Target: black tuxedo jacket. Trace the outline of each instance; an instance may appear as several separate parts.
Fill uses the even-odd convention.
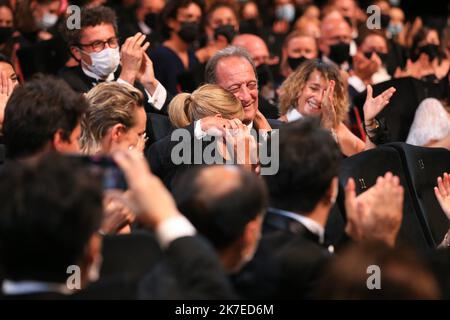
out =
[[[83,72],[81,66],[76,66],[74,67],[65,67],[60,70],[58,74],[60,78],[67,82],[72,89],[77,92],[84,93],[88,92],[92,88],[100,82],[102,82],[90,77]],[[167,114],[167,107],[172,97],[168,96],[161,110],[158,110],[151,105],[147,100],[148,100],[145,90],[142,84],[137,82],[133,85],[144,94],[144,105],[146,112],[152,113],[163,114]],[[118,79],[120,75],[120,66],[114,74],[114,79]]]
[[[231,299],[236,297],[232,287],[214,250],[208,242],[199,236],[181,237],[172,242],[155,264],[151,266],[140,257],[135,260],[123,261],[115,260],[119,267],[125,268],[121,273],[119,269],[107,277],[103,277],[97,282],[90,285],[85,289],[72,295],[68,296],[59,293],[49,292],[5,296],[0,294],[0,299],[24,299],[41,300],[68,299],[75,300],[98,299]],[[144,250],[144,246],[139,247],[135,253],[129,252],[136,250],[135,241],[126,241],[119,246],[113,246],[122,252],[122,259],[136,258],[138,254]],[[149,268],[140,278],[131,275],[144,266],[132,266],[132,264],[147,264]],[[147,250],[159,250],[150,245]],[[145,253],[146,257],[152,256],[153,252]]]
[[[139,283],[138,297],[141,299],[232,299],[237,298],[231,284],[212,246],[202,237],[197,236],[180,238],[172,242],[169,247],[165,252],[164,259]]]
[[[294,219],[282,216],[269,209],[265,218],[263,228],[263,235],[256,253],[252,260],[234,280],[236,290],[241,296],[251,299],[304,299],[313,298],[315,290],[321,275],[321,269],[330,256],[328,250],[319,243],[319,237],[311,232],[302,224]]]

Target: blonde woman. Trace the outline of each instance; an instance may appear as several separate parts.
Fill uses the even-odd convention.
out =
[[[98,85],[91,89],[86,95],[86,97],[90,105],[81,122],[82,131],[80,139],[80,144],[82,152],[89,155],[100,154],[109,154],[115,150],[120,149],[138,149],[143,152],[145,141],[146,122],[147,118],[143,105],[143,94],[138,90],[130,85],[114,82],[106,82]]]
[[[335,65],[327,64],[318,60],[309,60],[301,65],[295,72],[290,75],[282,85],[280,89],[282,93],[280,100],[280,120],[286,122],[294,121],[305,116],[316,116],[321,117],[322,126],[330,131],[340,147],[343,154],[347,156],[353,155],[362,151],[374,147],[369,138],[364,142],[352,133],[343,122],[346,119],[349,105],[347,95],[347,90],[338,68]],[[375,116],[388,104],[390,99],[395,91],[393,86],[375,98],[372,97],[372,86],[367,86],[367,97],[364,106],[364,117],[366,129],[369,132],[376,129],[378,125]]]
[[[174,153],[177,157],[180,153],[179,149],[180,141],[170,135],[152,144],[148,150],[147,155],[153,172],[162,179],[167,186],[171,188],[176,176],[185,169],[197,164],[211,163],[202,156],[206,148],[221,157],[212,160],[231,160],[235,163],[242,164],[248,169],[257,170],[257,166],[252,164],[257,160],[248,161],[248,157],[254,152],[256,144],[249,132],[249,128],[242,123],[244,116],[244,110],[239,100],[231,93],[216,85],[207,84],[200,87],[191,94],[182,93],[173,98],[168,108],[170,120],[174,126],[189,134],[189,142],[183,140],[190,148],[190,153],[175,161]],[[229,157],[228,148],[233,148],[240,143],[244,143],[246,147],[244,154],[238,152],[233,154],[244,157]],[[201,143],[201,155],[195,148],[196,140]],[[204,137],[208,136],[225,137],[226,139],[217,138],[212,140]],[[208,122],[215,125],[208,126]],[[217,143],[217,145],[210,144]]]
[[[235,163],[241,164],[250,169],[255,169],[250,163],[250,156],[251,152],[256,150],[256,143],[250,133],[249,128],[242,123],[244,116],[244,111],[240,101],[231,93],[216,85],[210,84],[206,84],[195,90],[192,94],[184,93],[177,95],[171,102],[169,106],[169,117],[173,125],[178,128],[187,126],[197,120],[213,117],[221,118],[233,122],[233,126],[234,130],[225,130],[225,133],[212,131],[207,133],[213,135],[222,135],[226,139],[217,140],[220,144],[217,149],[225,160],[233,159]],[[245,153],[241,153],[237,152],[237,148],[240,142],[245,146]],[[231,148],[233,148],[233,154],[230,153]],[[253,162],[257,161],[253,158]]]
[[[143,151],[145,143],[146,119],[146,113],[143,106],[143,94],[132,86],[126,84],[114,82],[106,82],[93,87],[86,95],[89,106],[81,121],[81,127],[80,146],[83,153],[89,155],[111,155],[115,150],[128,149],[136,149]],[[131,231],[130,226],[135,217],[123,193],[117,190],[105,192],[104,205],[104,216],[100,232],[106,234],[127,233]]]
[[[217,85],[207,84],[200,87],[191,94],[187,93],[181,93],[174,97],[169,106],[169,118],[173,125],[178,128],[186,126],[197,120],[211,116],[216,116],[230,120],[232,119],[239,120],[235,123],[239,123],[243,120],[244,114],[243,108],[239,100],[232,94]]]

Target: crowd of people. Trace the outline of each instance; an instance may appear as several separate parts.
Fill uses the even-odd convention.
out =
[[[399,174],[386,171],[360,193],[353,178],[339,182],[342,161],[390,142],[404,142],[420,147],[450,149],[450,32],[447,2],[436,12],[416,12],[401,1],[375,0],[267,0],[261,1],[213,0],[0,0],[0,278],[2,299],[432,299],[450,299],[450,225],[436,247],[416,248],[398,242],[408,190]],[[450,223],[450,175],[443,170],[435,178],[434,199],[444,220]],[[369,288],[368,266],[379,266],[382,288]],[[341,226],[330,217],[337,206],[343,213]],[[338,243],[329,237],[329,228],[343,232]]]

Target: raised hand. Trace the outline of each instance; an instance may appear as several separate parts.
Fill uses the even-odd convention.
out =
[[[334,102],[334,95],[335,81],[331,79],[322,99],[321,106],[322,111],[321,122],[322,127],[329,129],[335,129],[338,124],[336,112]]]
[[[129,205],[129,201],[127,201],[122,191],[114,190],[108,190],[105,194],[103,202],[103,219],[101,227],[101,231],[105,234],[111,234],[120,233],[126,229],[125,227],[129,228],[129,224],[133,222],[135,217]]]
[[[142,62],[138,73],[136,79],[137,80],[142,83],[143,86],[148,90],[151,95],[155,92],[158,82],[154,74],[153,62],[152,61],[144,51]]]
[[[450,220],[450,177],[448,173],[444,173],[442,177],[438,177],[437,180],[437,185],[434,189],[435,194],[438,201],[442,209],[445,213],[448,219]]]
[[[227,133],[227,130],[237,130],[242,122],[238,119],[227,119],[223,118],[220,114],[216,114],[218,115],[205,117],[200,120],[201,126],[202,131],[209,135],[214,136],[221,136],[225,137]]]
[[[235,157],[233,159],[236,164],[244,166],[247,170],[255,171],[258,166],[258,145],[255,139],[251,134],[249,129],[244,124],[240,123],[238,129],[232,130],[227,130],[225,142],[227,147],[228,152],[232,154]],[[232,156],[229,153],[226,157]]]
[[[120,78],[124,80],[133,85],[141,69],[142,62],[144,58],[144,55],[150,44],[149,42],[145,42],[146,38],[145,34],[138,32],[137,34],[127,39],[121,48],[121,60],[122,70],[120,76]]]
[[[391,87],[373,99],[373,91],[372,86],[368,85],[367,88],[367,95],[366,100],[363,107],[364,113],[364,121],[368,126],[374,119],[384,108],[390,102],[390,98],[392,97],[396,90],[394,87]]]
[[[400,185],[399,178],[389,172],[383,177],[379,177],[375,185],[367,191],[356,197],[354,179],[349,179],[346,188],[346,198],[345,202],[347,217],[346,233],[355,240],[360,241],[374,240],[383,242],[391,246],[395,245],[396,238],[401,224],[403,213],[403,187]]]
[[[136,218],[145,224],[154,228],[164,221],[173,217],[181,216],[177,208],[174,200],[170,193],[165,187],[159,178],[152,174],[148,165],[144,157],[139,152],[122,150],[113,154],[113,158],[123,171],[125,175],[128,184],[130,195],[139,210],[139,213]]]
[[[2,124],[4,117],[4,113],[7,102],[14,89],[17,84],[17,82],[13,82],[7,75],[4,71],[1,71],[0,74],[0,128]]]

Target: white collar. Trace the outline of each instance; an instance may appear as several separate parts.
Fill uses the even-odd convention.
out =
[[[80,62],[82,70],[86,75],[98,81],[101,80],[102,80],[99,76],[94,73],[90,71],[86,68],[85,67],[82,62]],[[114,72],[113,72],[103,81],[109,82],[114,80]]]
[[[353,75],[348,78],[348,84],[352,86],[358,93],[360,93],[366,90],[366,86],[364,82],[357,76],[355,75]]]
[[[35,281],[13,281],[4,279],[2,286],[2,290],[4,294],[10,295],[29,294],[47,292],[55,292],[60,293],[65,295],[69,295],[73,293],[65,284]]]
[[[292,122],[297,120],[303,117],[303,115],[295,108],[291,108],[287,111],[286,116],[288,122]]]
[[[293,219],[297,221],[303,225],[312,233],[318,236],[319,238],[319,243],[322,244],[324,243],[324,235],[325,231],[323,227],[317,222],[310,218],[306,217],[306,216],[291,212],[279,209],[273,208],[270,209],[276,212],[276,213]]]

